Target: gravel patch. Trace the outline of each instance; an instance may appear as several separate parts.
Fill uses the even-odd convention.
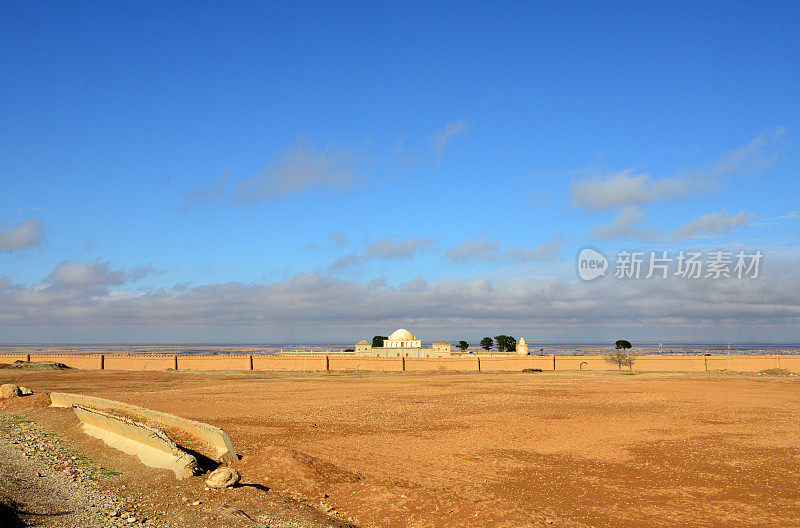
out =
[[[0,525],[14,527],[30,525],[47,528],[76,527],[101,527],[144,526],[158,528],[175,528],[165,522],[148,519],[137,509],[134,503],[99,489],[98,479],[113,478],[114,473],[101,467],[97,467],[86,457],[69,449],[54,434],[45,432],[35,423],[10,414],[0,414],[0,505]]]

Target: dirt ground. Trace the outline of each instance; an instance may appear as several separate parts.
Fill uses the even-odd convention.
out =
[[[360,373],[110,372],[74,371],[0,372],[0,382],[13,381],[37,391],[66,391],[106,397],[203,421],[225,428],[243,458],[238,465],[246,482],[257,483],[342,520],[363,527],[488,527],[538,525],[612,527],[800,527],[800,376],[765,376],[727,373],[663,374],[604,372],[484,373]]]

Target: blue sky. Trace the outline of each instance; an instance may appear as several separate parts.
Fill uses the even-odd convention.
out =
[[[639,339],[712,340],[743,339],[798,340],[800,300],[787,293],[798,281],[798,186],[800,111],[799,7],[793,3],[685,3],[659,7],[633,3],[532,6],[508,3],[364,5],[357,3],[148,4],[8,3],[0,7],[0,116],[0,342],[213,340],[226,341],[350,340],[408,325],[425,339],[479,337],[494,330],[545,340],[602,340],[623,332]],[[608,276],[588,284],[577,279],[574,257],[586,246],[613,257],[620,250],[740,249],[764,251],[763,276],[752,281],[629,281],[623,285]]]

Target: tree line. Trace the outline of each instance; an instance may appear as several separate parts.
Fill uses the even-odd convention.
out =
[[[480,346],[485,350],[490,351],[496,346],[498,352],[512,352],[516,351],[516,339],[512,336],[501,334],[493,338],[488,336],[481,339]],[[389,337],[377,335],[373,337],[372,344],[373,347],[383,347],[384,342]],[[463,351],[467,351],[470,347],[470,343],[464,340],[460,340],[455,346]]]
[[[488,336],[481,339],[480,346],[487,351],[489,351],[496,346],[498,352],[512,352],[516,351],[516,339],[512,336],[501,334],[493,338]]]

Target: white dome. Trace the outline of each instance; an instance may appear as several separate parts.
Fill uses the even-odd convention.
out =
[[[408,341],[415,340],[415,337],[407,330],[401,328],[392,333],[387,340],[394,341]]]

